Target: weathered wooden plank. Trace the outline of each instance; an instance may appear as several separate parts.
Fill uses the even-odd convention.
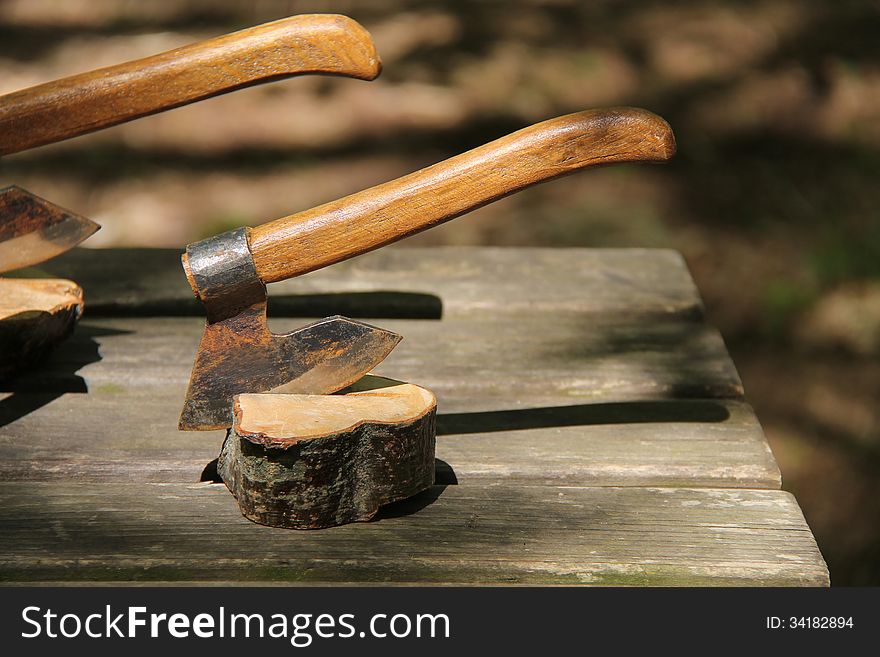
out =
[[[718,332],[702,323],[681,321],[621,322],[573,317],[522,317],[451,318],[441,322],[408,320],[381,320],[381,326],[402,334],[405,339],[376,370],[377,374],[428,386],[436,393],[455,391],[469,395],[514,397],[529,392],[537,394],[560,393],[587,401],[608,401],[700,397],[741,397],[742,384]],[[63,386],[74,374],[87,380],[90,386],[162,386],[187,383],[204,322],[194,318],[119,318],[82,321],[73,339],[62,345],[45,365],[13,385],[17,390],[31,385],[43,392]],[[304,324],[304,320],[278,319],[269,323],[274,331],[285,332]]]
[[[484,410],[487,404],[452,398],[439,402],[437,458],[441,460],[439,475],[445,482],[455,477],[461,484],[476,479],[563,481],[588,485],[671,485],[779,488],[780,474],[752,409],[742,402],[705,400],[583,405],[561,398],[519,398],[516,404],[503,404],[496,410]],[[57,481],[62,480],[153,482],[197,481],[206,465],[218,455],[223,436],[222,432],[180,433],[175,426],[183,391],[179,388],[168,391],[108,388],[88,394],[68,394],[49,403],[34,416],[26,416],[0,429],[0,478],[7,480]],[[5,405],[31,405],[34,395],[0,401],[0,413],[6,414]],[[88,429],[89,441],[79,438]]]
[[[585,328],[571,317],[544,325],[540,319],[459,320],[386,322],[407,337],[379,371],[396,378],[418,382],[438,394],[438,455],[461,481],[490,477],[612,485],[686,485],[779,487],[780,476],[751,408],[739,402],[702,399],[738,391],[739,381],[717,334],[695,322],[649,323],[641,333],[632,325]],[[18,391],[0,398],[0,474],[5,480],[194,481],[219,451],[223,432],[178,433],[176,424],[202,324],[196,318],[121,318],[84,322],[41,371],[14,383]],[[298,320],[283,320],[282,328],[292,328]],[[444,465],[442,476],[453,476]]]
[[[751,408],[741,402],[704,400],[642,404],[562,406],[569,400],[557,399],[555,405],[526,400],[521,408],[471,412],[451,410],[469,408],[465,400],[452,400],[438,417],[437,457],[441,460],[439,476],[446,482],[453,477],[463,484],[475,479],[557,481],[594,485],[672,485],[779,488],[781,477]],[[91,396],[70,394],[47,405],[36,420],[22,419],[3,428],[0,449],[0,476],[5,480],[59,481],[66,480],[153,482],[197,481],[206,465],[218,455],[223,432],[181,433],[175,429],[180,395],[134,395],[108,391]],[[92,431],[87,442],[79,438],[86,429]]]
[[[699,319],[703,305],[682,257],[676,251],[655,249],[583,249],[443,247],[427,249],[386,248],[315,272],[270,286],[270,312],[277,316],[306,317],[341,314],[357,317],[444,318],[478,315],[540,313],[633,316],[675,316]],[[76,249],[40,266],[44,271],[74,279],[85,289],[88,315],[204,315],[182,273],[179,259],[182,249]]]
[[[457,480],[461,485],[482,479],[519,485],[519,481],[601,486],[658,486],[780,488],[781,476],[762,429],[749,405],[727,400],[670,400],[657,402],[568,405],[539,404],[494,411],[446,412],[438,416],[437,456],[442,462],[438,468],[438,481]],[[463,408],[468,405],[459,402],[451,408]]]
[[[384,319],[376,323],[404,334],[405,340],[376,373],[426,386],[438,395],[438,484],[429,493],[385,509],[379,521],[317,532],[294,532],[256,526],[243,519],[225,487],[193,483],[219,451],[223,432],[179,433],[175,425],[202,325],[195,317],[148,317],[150,313],[203,316],[179,272],[178,252],[145,250],[75,251],[52,262],[49,268],[84,283],[90,316],[44,367],[15,382],[0,399],[0,579],[6,581],[228,581],[567,584],[828,584],[827,570],[793,497],[777,490],[741,490],[750,487],[778,489],[781,477],[753,412],[742,400],[742,384],[717,332],[699,322],[702,304],[680,256],[672,252],[516,249],[387,249],[272,287],[271,311],[276,317],[334,313],[427,321]],[[272,319],[272,329],[281,332],[304,323],[304,319]],[[96,311],[140,317],[95,320]]]
[[[256,525],[244,519],[226,488],[218,485],[37,483],[0,483],[0,581],[65,580],[221,580],[337,582],[427,582],[478,583],[692,585],[828,585],[828,573],[795,500],[782,491],[497,485],[437,486],[414,499],[388,507],[377,521],[317,531],[299,532]]]

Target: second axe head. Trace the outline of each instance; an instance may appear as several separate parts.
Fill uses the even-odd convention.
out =
[[[401,338],[391,332],[341,318],[329,318],[286,336],[272,336],[266,327],[266,283],[282,280],[361,254],[453,218],[525,187],[596,165],[640,161],[663,161],[674,155],[675,143],[670,126],[660,117],[641,109],[616,108],[583,112],[545,121],[404,177],[300,213],[251,229],[243,228],[189,246],[183,262],[191,286],[205,305],[209,317],[194,366],[180,425],[181,429],[208,429],[231,425],[232,395],[242,392],[265,392],[285,386],[284,391],[319,394],[339,390],[354,381],[384,359]]]
[[[69,250],[90,236],[100,228],[95,222],[51,203],[17,186],[11,186],[0,190],[0,273],[39,264]]]

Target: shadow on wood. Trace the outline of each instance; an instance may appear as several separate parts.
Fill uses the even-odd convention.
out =
[[[218,458],[215,458],[206,465],[201,473],[199,481],[205,483],[224,484],[223,480],[220,476],[218,470]]]
[[[443,306],[441,299],[433,294],[426,293],[391,291],[366,291],[362,292],[351,292],[270,296],[268,305],[269,321],[274,317],[322,317],[336,314],[358,318],[438,320],[442,318]]]
[[[446,485],[435,485],[411,497],[406,499],[391,503],[380,508],[375,517],[367,522],[379,522],[390,519],[408,516],[416,513],[436,502],[447,487]]]
[[[442,318],[442,301],[436,295],[424,293],[387,291],[352,292],[291,295],[269,295],[268,313],[270,324],[273,318],[307,318],[328,316],[337,314],[355,318],[416,319],[438,320]],[[124,298],[111,301],[100,301],[89,305],[89,317],[125,317],[204,316],[204,307],[190,294],[191,299],[174,297],[151,299],[133,304],[128,303]]]
[[[449,485],[454,485],[458,483],[453,469],[447,462],[435,458],[435,467],[436,477],[435,484],[429,488],[409,498],[388,504],[381,507],[378,513],[370,522],[379,522],[383,520],[403,517],[417,513],[437,501]]]
[[[569,426],[582,426],[616,424],[694,422],[692,423],[723,422],[730,417],[729,411],[721,404],[713,401],[695,400],[657,401],[584,404],[577,405],[448,414],[437,415],[437,435],[468,434]]]
[[[180,261],[181,249],[118,248],[101,251],[102,258],[96,258],[94,249],[74,249],[36,268],[23,269],[6,275],[26,278],[49,275],[73,279],[86,291],[88,317],[142,317],[187,316],[204,317],[204,307],[194,296],[186,280]],[[282,284],[268,285],[269,303],[268,312],[270,319],[285,317],[318,317],[337,314],[358,318],[442,319],[444,302],[435,294],[410,291],[380,290],[319,291],[293,294]],[[107,277],[108,258],[124,263],[138,262],[140,267],[113,267],[114,276]]]
[[[87,365],[100,361],[99,345],[95,338],[103,336],[124,334],[128,331],[78,325],[70,339],[60,345],[42,361],[18,376],[0,382],[0,393],[14,393],[0,400],[0,427],[8,425],[37,410],[68,393],[88,394],[88,386],[85,380],[76,372]]]
[[[435,486],[458,485],[457,475],[451,465],[444,460],[435,458]]]

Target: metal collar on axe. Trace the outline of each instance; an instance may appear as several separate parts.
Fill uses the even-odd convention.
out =
[[[636,161],[662,162],[675,153],[675,140],[667,122],[644,109],[618,108],[582,112],[548,120],[404,177],[294,215],[250,229],[242,228],[190,246],[182,260],[191,286],[206,307],[208,320],[195,363],[180,423],[180,429],[210,429],[230,426],[233,394],[279,390],[322,394],[344,388],[385,358],[401,338],[394,333],[340,317],[331,317],[284,336],[273,336],[267,329],[265,283],[283,280],[353,257],[443,222],[529,186],[593,166]]]

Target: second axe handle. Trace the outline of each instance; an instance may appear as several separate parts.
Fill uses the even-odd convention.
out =
[[[279,281],[323,267],[377,248],[456,217],[526,187],[592,166],[624,162],[667,160],[675,153],[675,143],[672,130],[665,120],[646,110],[631,108],[615,108],[580,112],[538,123],[485,145],[398,179],[314,208],[250,229],[249,244],[258,275],[266,283]]]
[[[0,156],[80,135],[247,86],[300,74],[323,73],[372,80],[380,73],[381,64],[370,35],[360,24],[345,16],[316,14],[295,16],[250,28],[141,59],[69,77],[0,96]]]

